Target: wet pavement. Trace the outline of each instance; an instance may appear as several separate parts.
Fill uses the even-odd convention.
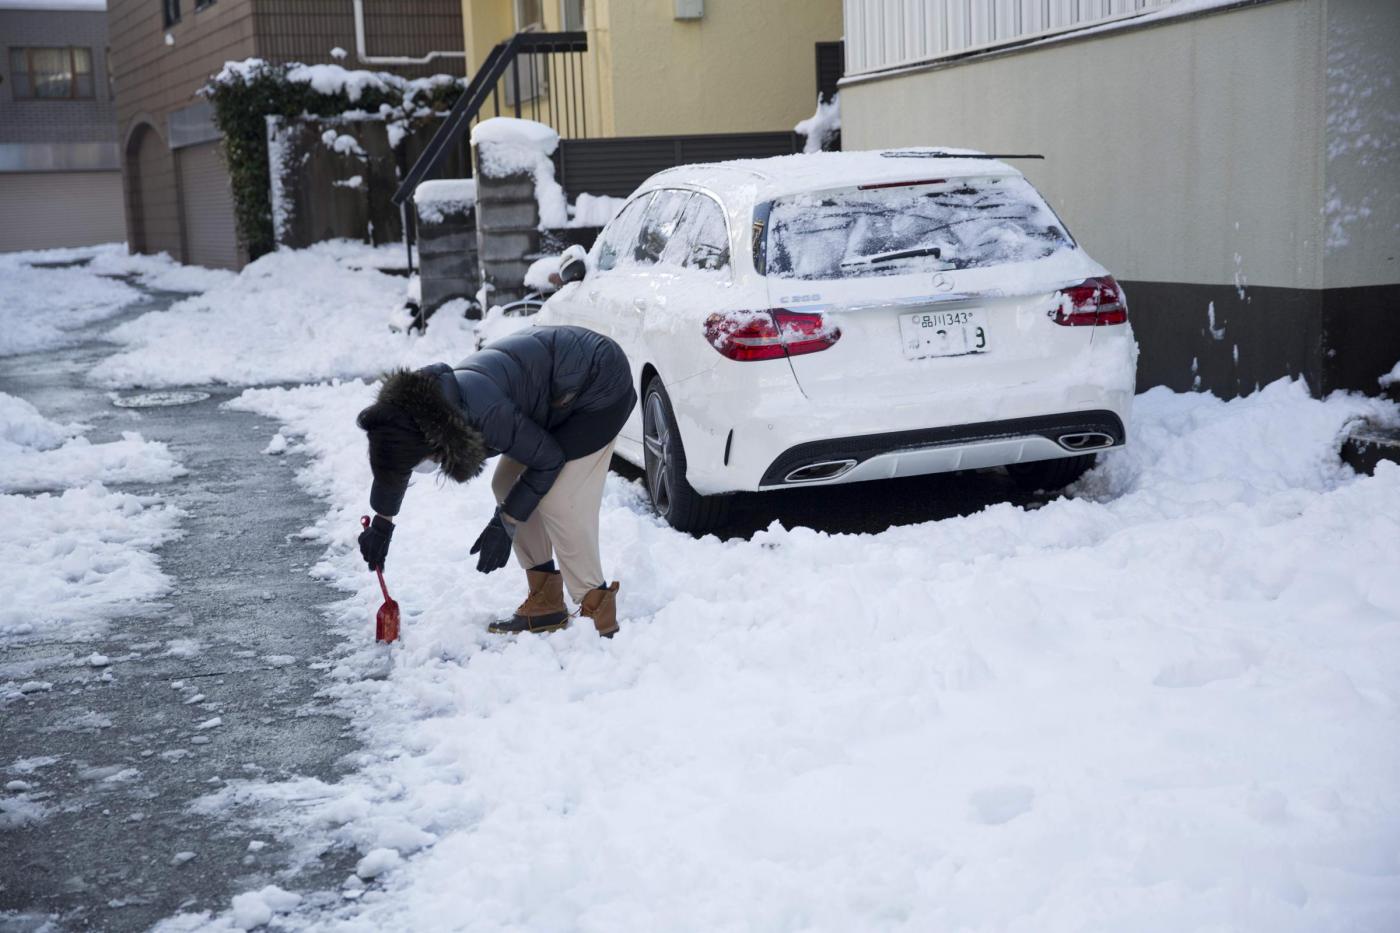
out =
[[[123,409],[85,380],[86,369],[112,349],[97,343],[60,351],[0,359],[0,390],[30,400],[48,419],[87,423],[92,443],[118,439],[123,430],[166,442],[190,473],[167,484],[113,486],[127,492],[158,495],[184,510],[183,537],[160,548],[161,567],[174,584],[167,598],[137,616],[111,622],[104,635],[76,643],[40,637],[0,646],[0,681],[44,681],[53,686],[0,705],[0,788],[17,780],[48,815],[38,822],[0,830],[0,931],[35,929],[52,917],[54,930],[141,930],[179,911],[226,910],[232,895],[270,883],[300,891],[333,890],[353,869],[355,853],[331,850],[295,869],[304,858],[234,813],[201,813],[191,805],[232,778],[336,777],[348,769],[357,746],[331,700],[317,697],[335,642],[318,608],[337,596],[306,573],[322,549],[296,535],[324,510],[293,482],[293,461],[261,453],[278,426],[266,418],[219,408],[240,390],[199,386],[208,397],[189,405]],[[165,307],[175,296],[157,294],[121,318]],[[89,662],[94,652],[109,659],[102,667]]]

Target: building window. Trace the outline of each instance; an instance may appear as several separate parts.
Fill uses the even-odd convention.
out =
[[[206,9],[214,4],[216,0],[195,0],[194,9],[195,7],[196,12]]]
[[[19,99],[90,99],[95,98],[91,49],[79,47],[40,48],[11,48],[10,66],[14,98]]]
[[[180,9],[180,0],[161,0],[162,5],[164,26],[168,28],[179,22],[181,18]]]
[[[561,18],[563,31],[581,31],[585,29],[584,8],[584,0],[562,0],[562,13]]]

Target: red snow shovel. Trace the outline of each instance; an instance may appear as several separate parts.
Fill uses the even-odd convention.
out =
[[[376,616],[376,641],[388,644],[398,640],[399,634],[400,615],[398,603],[391,598],[386,586],[381,568],[375,568],[379,584],[384,597],[384,602],[379,609]],[[362,527],[367,529],[370,523],[369,516],[362,516]]]

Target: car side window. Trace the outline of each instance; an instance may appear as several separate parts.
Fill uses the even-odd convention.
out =
[[[637,198],[628,204],[623,209],[606,227],[600,236],[600,243],[597,267],[602,272],[630,262],[635,249],[644,213],[653,196],[648,194]]]
[[[656,194],[643,219],[631,265],[649,266],[661,261],[669,242],[679,227],[687,205],[692,196],[691,192],[673,189],[663,189]]]
[[[693,200],[687,213],[685,235],[686,253],[681,262],[687,268],[709,271],[718,271],[728,268],[730,259],[727,228],[722,210],[716,201],[706,195],[697,195]]]

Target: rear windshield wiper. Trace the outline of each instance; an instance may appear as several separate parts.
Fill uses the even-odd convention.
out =
[[[931,256],[935,258],[941,258],[941,247],[935,246],[925,246],[880,253],[841,262],[841,266],[847,266],[873,264],[908,258]]]

